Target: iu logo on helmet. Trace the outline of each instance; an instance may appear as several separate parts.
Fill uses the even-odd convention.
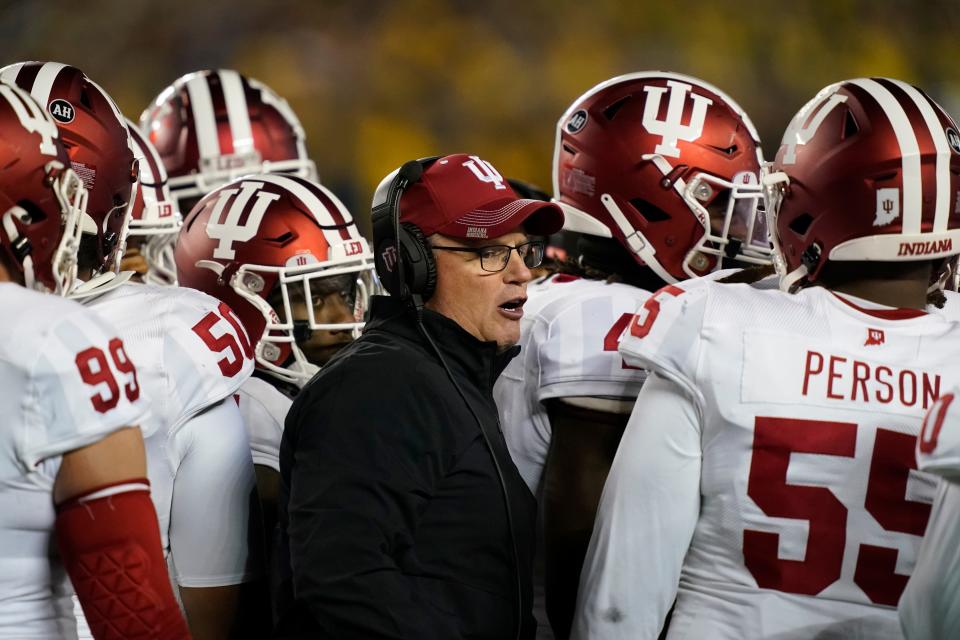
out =
[[[884,226],[889,224],[898,218],[900,214],[899,203],[900,199],[899,188],[879,188],[876,193],[876,208],[873,226]]]
[[[13,88],[0,83],[0,96],[6,99],[14,111],[25,130],[31,133],[36,133],[40,135],[40,153],[45,155],[56,156],[57,151],[54,141],[58,136],[56,125],[44,115],[36,103],[28,99],[21,98]]]
[[[712,100],[704,96],[692,93],[690,84],[671,80],[667,80],[667,87],[647,86],[643,88],[647,95],[642,122],[645,129],[652,134],[661,136],[662,140],[655,148],[655,153],[676,158],[680,156],[680,150],[676,145],[678,140],[692,142],[702,135],[708,106],[712,105]],[[665,120],[658,119],[661,98],[669,89],[670,96]],[[687,93],[691,95],[693,106],[689,122],[685,125],[682,120]]]
[[[823,121],[836,106],[846,101],[848,97],[834,93],[828,96],[819,96],[805,106],[794,118],[789,125],[783,136],[783,143],[786,148],[782,161],[783,164],[792,164],[796,162],[797,145],[805,145],[813,138]]]
[[[261,182],[243,182],[238,189],[225,189],[221,191],[206,228],[208,237],[220,241],[213,254],[214,258],[231,260],[235,258],[235,251],[232,246],[234,242],[246,242],[253,238],[258,231],[269,204],[279,199],[281,195],[260,190],[265,184]],[[254,195],[256,199],[245,221],[240,220]],[[233,200],[225,216],[223,211],[231,198]]]
[[[499,190],[507,189],[502,175],[496,170],[490,162],[481,159],[477,156],[470,156],[470,160],[463,163],[463,166],[467,167],[475,176],[479,181],[494,184],[495,188]]]

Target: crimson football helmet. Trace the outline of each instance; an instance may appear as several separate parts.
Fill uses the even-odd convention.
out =
[[[40,104],[45,106],[60,130],[60,138],[69,153],[72,169],[81,179],[89,194],[86,210],[81,219],[82,232],[91,239],[83,238],[80,251],[80,262],[90,261],[93,274],[118,271],[124,248],[129,218],[129,209],[135,192],[138,170],[125,121],[111,97],[77,68],[54,62],[23,62],[0,68],[0,78],[29,92]]]
[[[227,303],[237,314],[255,346],[257,367],[283,381],[303,386],[316,372],[318,367],[308,361],[297,340],[313,331],[350,331],[355,338],[359,333],[370,294],[375,290],[373,255],[346,207],[327,189],[311,181],[294,176],[267,174],[243,177],[214,190],[201,200],[186,217],[174,251],[180,285],[201,290]],[[318,322],[315,312],[325,294],[339,292],[352,306],[353,322],[329,324]],[[295,321],[291,302],[297,294],[306,305],[308,321]],[[282,308],[283,317],[279,317],[270,302]]]
[[[173,251],[182,222],[182,217],[177,204],[172,198],[165,169],[155,149],[133,122],[127,120],[135,155],[139,164],[140,176],[131,212],[128,235],[132,238],[143,238],[144,242],[140,249],[149,268],[143,280],[151,285],[172,286],[177,284],[176,273]]]
[[[86,205],[87,193],[81,181],[72,170],[67,152],[60,140],[57,126],[47,112],[27,92],[0,80],[0,250],[11,264],[23,274],[24,284],[29,288],[66,295],[72,287],[76,274],[76,256],[80,239],[80,219]]]
[[[215,188],[243,175],[281,173],[317,180],[315,164],[307,157],[304,131],[297,117],[286,101],[267,86],[232,70],[205,70],[184,75],[161,92],[140,117],[141,128],[159,152],[168,174],[172,193],[185,212],[200,198]]]
[[[953,119],[923,91],[904,82],[883,78],[860,78],[837,83],[824,88],[795,115],[786,130],[774,162],[764,170],[766,206],[775,246],[775,262],[785,290],[804,279],[814,282],[827,261],[911,261],[940,259],[960,253],[960,135]]]
[[[759,175],[762,160],[757,131],[745,112],[730,97],[711,85],[692,77],[663,72],[643,72],[616,77],[599,84],[577,99],[558,121],[553,165],[554,199],[565,211],[565,230],[618,239],[636,259],[667,283],[703,275],[720,267],[723,257],[754,264],[769,264],[771,251],[764,218],[759,206],[762,197]]]

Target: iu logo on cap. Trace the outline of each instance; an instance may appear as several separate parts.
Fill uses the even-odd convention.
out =
[[[496,170],[490,162],[481,159],[477,156],[469,156],[470,159],[461,165],[469,169],[475,176],[480,181],[493,184],[497,190],[502,190],[506,189],[502,175]]]

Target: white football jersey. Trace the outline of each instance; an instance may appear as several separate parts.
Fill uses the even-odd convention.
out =
[[[56,296],[37,293],[11,283],[0,283],[0,368],[0,402],[6,407],[0,430],[0,638],[76,638],[70,599],[72,588],[57,555],[53,534],[55,515],[52,491],[62,454],[95,443],[120,428],[141,423],[147,404],[131,360],[118,332],[89,309]]]
[[[639,392],[645,377],[643,370],[626,365],[617,351],[619,339],[626,329],[635,311],[650,295],[648,291],[624,284],[585,279],[563,274],[555,274],[528,287],[521,326],[520,355],[511,361],[494,385],[494,397],[500,412],[502,429],[514,462],[532,492],[536,495],[551,440],[551,428],[543,401],[553,398],[584,397],[624,398],[633,400]]]
[[[248,451],[248,440],[240,418],[220,418],[231,423],[229,434],[197,433],[198,417],[226,399],[234,406],[229,410],[237,414],[233,396],[253,371],[252,347],[239,321],[226,304],[193,289],[128,283],[84,302],[117,325],[131,355],[138,364],[139,381],[152,400],[149,423],[154,432],[146,441],[151,495],[156,508],[165,552],[176,567],[171,579],[182,586],[221,586],[243,582],[245,576],[246,537],[242,534],[247,522],[249,493],[235,511],[236,521],[219,523],[202,511],[195,514],[196,530],[193,542],[181,545],[187,552],[210,547],[202,566],[176,560],[177,549],[171,550],[171,526],[184,527],[183,517],[179,524],[170,521],[175,499],[174,484],[189,456],[195,455],[212,468],[223,469],[246,463],[249,477],[239,484],[253,486],[253,469],[249,459],[238,459],[236,440]],[[234,486],[228,486],[213,472],[195,479],[203,485],[184,489],[177,483],[181,500],[216,491],[224,504],[236,498]],[[213,534],[224,528],[226,538]],[[221,414],[229,409],[219,408]]]
[[[936,313],[944,316],[952,320],[960,320],[960,294],[951,290],[944,290],[943,293],[945,298],[945,302],[942,308],[937,308],[930,304],[927,310],[932,313]]]
[[[252,375],[245,381],[236,394],[237,401],[249,437],[252,457],[254,464],[271,468],[279,473],[279,451],[285,419],[293,400],[267,381]]]
[[[960,637],[960,403],[956,399],[960,392],[959,388],[943,395],[928,413],[918,439],[916,455],[919,468],[941,477],[932,512],[914,572],[899,603],[900,619],[905,636],[910,640],[925,640]]]
[[[883,308],[815,286],[793,295],[743,285],[702,282],[684,292],[685,283],[666,287],[644,304],[619,347],[627,362],[652,371],[635,407],[606,485],[582,576],[574,638],[656,638],[675,595],[677,599],[669,639],[817,638],[900,638],[896,604],[914,565],[934,494],[934,477],[916,470],[913,452],[923,413],[943,391],[960,381],[960,324],[920,311]]]

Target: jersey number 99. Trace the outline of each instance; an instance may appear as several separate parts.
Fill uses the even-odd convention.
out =
[[[106,386],[100,392],[92,395],[90,399],[95,410],[100,413],[106,413],[118,405],[120,398],[120,388],[105,354],[100,348],[90,347],[76,354],[75,362],[83,382],[91,386],[97,387]],[[108,344],[108,351],[114,367],[120,373],[126,376],[123,392],[128,400],[132,402],[139,398],[140,392],[135,366],[126,355],[123,343],[119,338],[112,338]]]

